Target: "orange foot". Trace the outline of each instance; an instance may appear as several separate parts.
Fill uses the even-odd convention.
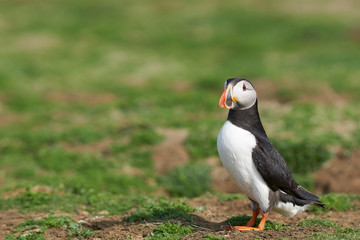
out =
[[[226,228],[226,231],[234,230],[245,231],[253,230],[256,231],[262,231],[264,229],[265,225],[266,219],[269,213],[267,212],[268,213],[264,213],[262,219],[259,224],[259,226],[255,228],[256,227],[242,226],[230,226]],[[249,226],[249,223],[248,224]]]

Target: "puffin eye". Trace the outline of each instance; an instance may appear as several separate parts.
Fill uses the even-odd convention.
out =
[[[243,84],[243,91],[247,90],[247,88],[245,84]]]

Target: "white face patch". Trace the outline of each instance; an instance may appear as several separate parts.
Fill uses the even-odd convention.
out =
[[[238,105],[239,108],[240,106],[240,110],[244,110],[249,108],[251,107],[255,104],[257,97],[256,91],[250,83],[246,81],[240,81],[233,87],[233,91],[232,92],[233,96],[231,97],[236,97],[237,101],[236,102],[238,103],[233,103],[233,108],[237,106],[234,105]]]

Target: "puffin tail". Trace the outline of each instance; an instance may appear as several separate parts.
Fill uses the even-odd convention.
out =
[[[294,203],[298,205],[314,205],[325,208],[323,203],[319,201],[319,197],[316,195],[310,192],[301,186],[299,184],[296,189],[291,189],[291,195],[293,195]]]
[[[323,203],[319,201],[319,197],[311,193],[302,187],[298,185],[295,188],[289,189],[288,188],[286,192],[281,190],[277,192],[279,192],[279,201],[275,207],[274,206],[274,210],[281,214],[285,216],[290,217],[294,216],[296,214],[306,210],[309,206],[314,205],[321,207],[325,207]]]

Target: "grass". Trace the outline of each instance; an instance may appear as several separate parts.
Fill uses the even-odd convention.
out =
[[[132,212],[130,216],[124,218],[123,220],[127,222],[132,222],[145,220],[149,221],[158,220],[168,220],[172,219],[181,218],[188,220],[191,220],[191,215],[187,214],[196,210],[184,202],[180,202],[176,203],[167,201],[161,201],[157,203],[150,203],[141,208],[137,208],[134,212]]]
[[[334,211],[343,212],[347,211],[354,210],[354,206],[352,203],[353,197],[352,195],[342,194],[337,194],[331,193],[325,195],[320,198],[320,201],[325,204],[325,208],[321,208],[313,206],[309,208],[310,211],[314,211],[316,215],[317,214],[325,214],[329,212],[330,210]]]
[[[329,240],[348,239],[359,239],[360,235],[360,229],[358,228],[346,228],[342,229],[337,230],[337,232],[333,233],[325,233],[323,232],[317,233],[306,239],[326,240],[329,239]]]
[[[323,219],[319,219],[313,218],[315,219],[307,219],[302,221],[297,224],[298,226],[307,227],[319,227],[332,228],[336,230],[334,233],[324,232],[319,232],[314,234],[306,239],[337,239],[358,239],[360,236],[360,229],[358,228],[338,228],[336,223],[330,220]]]
[[[174,240],[181,239],[179,238],[190,234],[193,232],[193,228],[191,226],[187,226],[183,227],[179,221],[177,224],[173,224],[169,222],[165,224],[160,225],[153,229],[152,233],[151,231],[151,236],[146,239],[153,240],[164,240],[162,239]]]
[[[14,197],[6,199],[0,199],[0,210],[16,209],[22,213],[26,213],[34,211],[46,211],[50,212],[59,210],[72,213],[77,211],[80,205],[86,208],[83,210],[93,214],[101,211],[106,210],[111,214],[121,214],[130,209],[136,204],[143,205],[152,200],[151,198],[143,196],[138,196],[133,198],[125,197],[108,193],[100,193],[92,191],[87,192],[85,191],[78,193],[43,193],[34,191],[28,188],[26,191]]]
[[[211,174],[211,170],[210,166],[204,164],[200,165],[187,164],[170,170],[168,174],[159,179],[163,185],[165,189],[171,196],[176,197],[197,197],[205,194],[212,191],[211,181],[212,183]]]
[[[56,228],[64,230],[68,232],[68,237],[72,239],[76,238],[80,239],[84,238],[89,237],[95,233],[95,232],[89,229],[82,229],[80,223],[76,223],[76,221],[66,216],[54,216],[51,214],[45,218],[37,219],[29,219],[15,227],[12,231],[14,233],[20,232],[17,237],[7,233],[6,238],[7,240],[18,239],[38,239],[36,240],[45,239],[43,233],[50,228]]]
[[[331,156],[331,152],[322,144],[318,144],[314,141],[308,141],[304,140],[299,142],[283,141],[276,141],[272,141],[274,145],[284,158],[288,160],[288,165],[294,174],[301,174],[303,175],[317,170],[321,167],[323,163],[329,160]],[[304,164],[304,159],[306,159],[306,164]]]
[[[302,221],[298,223],[298,226],[309,227],[322,227],[337,228],[337,224],[330,220],[323,219],[319,219],[313,218],[315,219],[307,219]]]
[[[246,195],[242,194],[231,194],[221,193],[223,194],[218,194],[217,196],[219,201],[226,202],[231,201],[237,199],[246,199]]]

